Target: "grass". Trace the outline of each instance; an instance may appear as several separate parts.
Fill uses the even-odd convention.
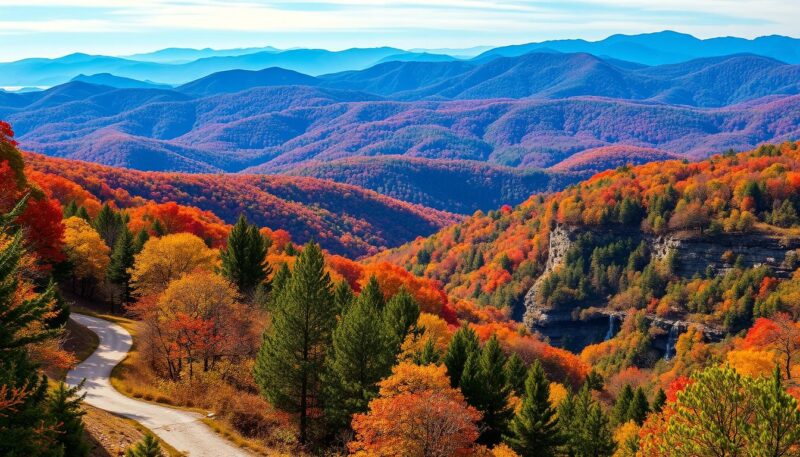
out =
[[[86,405],[84,409],[86,413],[83,419],[86,437],[90,447],[89,457],[108,457],[122,455],[127,448],[141,440],[147,434],[153,434],[152,431],[131,419],[122,417],[91,406]],[[165,454],[170,457],[180,457],[185,455],[161,440],[160,445]]]

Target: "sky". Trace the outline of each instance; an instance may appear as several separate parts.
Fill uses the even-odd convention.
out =
[[[674,30],[705,38],[720,36],[754,37],[775,34],[798,36],[797,25],[800,21],[800,8],[795,0],[560,0],[555,1],[489,0],[312,0],[306,1],[276,0],[75,0],[69,2],[50,0],[0,0],[0,62],[30,57],[55,57],[75,52],[111,55],[125,55],[171,47],[213,48],[219,49],[268,45],[284,49],[302,47],[336,50],[354,47],[391,46],[402,48],[464,48],[482,45],[495,46],[565,38],[601,39],[616,33],[630,34]]]

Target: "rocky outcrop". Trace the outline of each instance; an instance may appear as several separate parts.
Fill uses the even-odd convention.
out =
[[[688,278],[698,274],[704,274],[710,267],[716,274],[724,274],[737,260],[747,267],[766,266],[778,276],[787,277],[795,267],[786,263],[786,256],[788,252],[800,249],[800,238],[788,238],[762,233],[723,234],[714,236],[702,235],[696,232],[678,232],[660,236],[647,235],[636,229],[616,228],[604,230],[608,234],[647,240],[652,257],[662,260],[673,254],[675,271],[679,276]],[[548,338],[552,344],[576,350],[603,340],[609,329],[609,312],[600,312],[580,320],[575,312],[568,310],[554,310],[537,301],[539,289],[544,279],[555,269],[563,263],[566,253],[581,230],[559,224],[551,232],[548,248],[549,255],[542,275],[538,277],[526,294],[524,302],[525,309],[523,321],[529,329]],[[697,325],[686,321],[666,319],[649,315],[650,324],[662,330],[657,338],[666,338],[670,331],[682,333],[691,325]],[[708,339],[714,341],[722,339],[725,335],[721,330],[705,326],[701,326]],[[655,341],[656,345],[663,346],[662,341]],[[605,229],[598,229],[594,232],[601,232]]]

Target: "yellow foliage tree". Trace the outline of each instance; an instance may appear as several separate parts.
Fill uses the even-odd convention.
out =
[[[83,218],[71,217],[65,221],[64,249],[72,269],[73,279],[73,289],[84,295],[91,295],[96,284],[102,282],[105,278],[105,273],[110,261],[110,250],[98,233]]]
[[[166,289],[170,282],[187,273],[197,270],[213,270],[217,257],[217,253],[211,249],[197,236],[187,233],[178,233],[148,240],[143,249],[135,258],[135,264],[131,271],[131,282],[136,293],[141,296],[159,293]]]
[[[411,333],[407,336],[401,347],[401,359],[408,360],[412,359],[415,355],[421,353],[430,339],[433,343],[434,347],[441,355],[445,353],[449,344],[452,334],[446,321],[435,315],[427,313],[421,313],[416,326],[423,331],[417,334]]]

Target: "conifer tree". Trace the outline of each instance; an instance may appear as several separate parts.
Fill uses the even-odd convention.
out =
[[[665,404],[667,399],[665,391],[660,387],[654,398],[652,408],[654,412],[659,413],[661,412]]]
[[[420,314],[420,309],[413,297],[409,294],[405,288],[402,287],[388,302],[383,314],[383,323],[386,328],[386,332],[391,338],[392,349],[395,354],[399,353],[400,347],[408,334],[413,331]]]
[[[592,397],[590,389],[585,384],[579,393],[569,395],[560,405],[558,409],[558,420],[565,442],[561,454],[577,457],[607,457],[613,454],[615,447],[608,420],[601,407]]]
[[[151,225],[151,229],[154,235],[154,236],[159,237],[166,235],[166,230],[160,220],[156,219]]]
[[[441,355],[435,346],[432,339],[428,339],[423,347],[423,349],[414,355],[414,363],[422,366],[434,364],[439,364],[441,357]]]
[[[110,261],[107,270],[106,276],[111,283],[115,284],[120,288],[121,294],[120,298],[122,303],[126,303],[130,302],[132,290],[130,283],[131,277],[129,270],[133,267],[135,254],[135,241],[130,231],[125,227],[123,227],[112,250]]]
[[[275,273],[269,284],[269,290],[262,288],[260,289],[259,296],[256,300],[261,306],[268,310],[275,310],[276,301],[284,287],[285,287],[291,277],[291,272],[287,263],[282,263],[281,265]]]
[[[373,294],[362,293],[341,317],[333,333],[333,344],[326,366],[326,415],[330,423],[337,429],[347,427],[354,413],[367,411],[369,401],[377,395],[377,383],[391,372],[394,356],[392,335],[387,334],[384,326],[379,325],[381,314],[378,308],[380,304]]]
[[[526,378],[521,407],[510,423],[509,428],[509,433],[506,437],[506,442],[522,457],[549,457],[557,455],[558,448],[563,442],[559,428],[556,409],[552,406],[549,399],[550,391],[550,385],[540,364],[537,359],[532,365]]]
[[[615,425],[620,425],[630,420],[629,412],[634,396],[634,392],[630,385],[626,384],[620,392],[617,397],[611,413],[611,417]]]
[[[76,216],[90,223],[91,219],[85,207],[84,206],[79,206],[75,215]]]
[[[507,431],[508,423],[514,412],[509,406],[510,390],[504,369],[506,358],[494,334],[486,343],[480,352],[471,355],[468,359],[461,377],[461,389],[466,401],[480,411],[483,415],[480,422],[482,432],[478,440],[481,444],[492,445],[499,443],[503,434]]]
[[[361,291],[359,297],[371,303],[382,313],[386,304],[385,298],[381,290],[376,277],[373,274],[369,279],[367,283]]]
[[[640,386],[636,391],[631,402],[627,415],[627,420],[634,420],[638,425],[642,425],[647,416],[650,411],[650,406],[643,390]]]
[[[338,315],[343,315],[353,302],[355,295],[352,289],[346,280],[341,280],[337,285],[334,291],[334,306]]]
[[[444,363],[447,368],[447,372],[450,378],[452,387],[458,387],[461,382],[461,377],[468,358],[479,351],[479,344],[477,336],[474,331],[465,323],[456,331],[451,340],[444,358]]]
[[[75,200],[71,200],[68,204],[63,206],[62,211],[63,218],[66,219],[76,215],[78,210],[78,206]]]
[[[304,444],[308,441],[309,413],[319,407],[320,376],[324,368],[324,360],[331,343],[331,332],[336,322],[331,281],[325,267],[323,253],[317,244],[310,242],[304,248],[295,263],[291,276],[276,297],[272,314],[272,325],[264,334],[263,343],[256,360],[253,375],[263,394],[276,408],[299,414],[299,441]]]
[[[105,203],[94,220],[92,225],[109,248],[113,249],[116,243],[117,238],[124,227],[124,221],[121,214],[113,209],[108,203]]]
[[[220,254],[222,275],[234,284],[242,295],[252,297],[257,287],[265,281],[271,273],[271,268],[267,262],[266,258],[269,242],[260,232],[257,226],[249,224],[245,216],[241,215],[228,236],[226,247]]]
[[[147,433],[140,442],[125,451],[125,457],[165,457],[160,446],[159,440],[149,433]]]
[[[89,453],[89,448],[84,436],[84,428],[82,417],[86,413],[80,409],[83,396],[78,396],[77,392],[82,388],[83,383],[79,386],[70,388],[62,382],[50,393],[47,404],[47,411],[50,420],[56,428],[56,440],[63,451],[64,457],[85,457]]]
[[[521,396],[526,392],[526,381],[529,375],[528,370],[520,357],[517,353],[512,353],[512,354],[507,361],[504,369],[511,389],[516,395]]]
[[[145,229],[141,229],[136,236],[134,243],[134,253],[137,254],[143,250],[145,244],[149,239],[150,237],[148,233]]]

